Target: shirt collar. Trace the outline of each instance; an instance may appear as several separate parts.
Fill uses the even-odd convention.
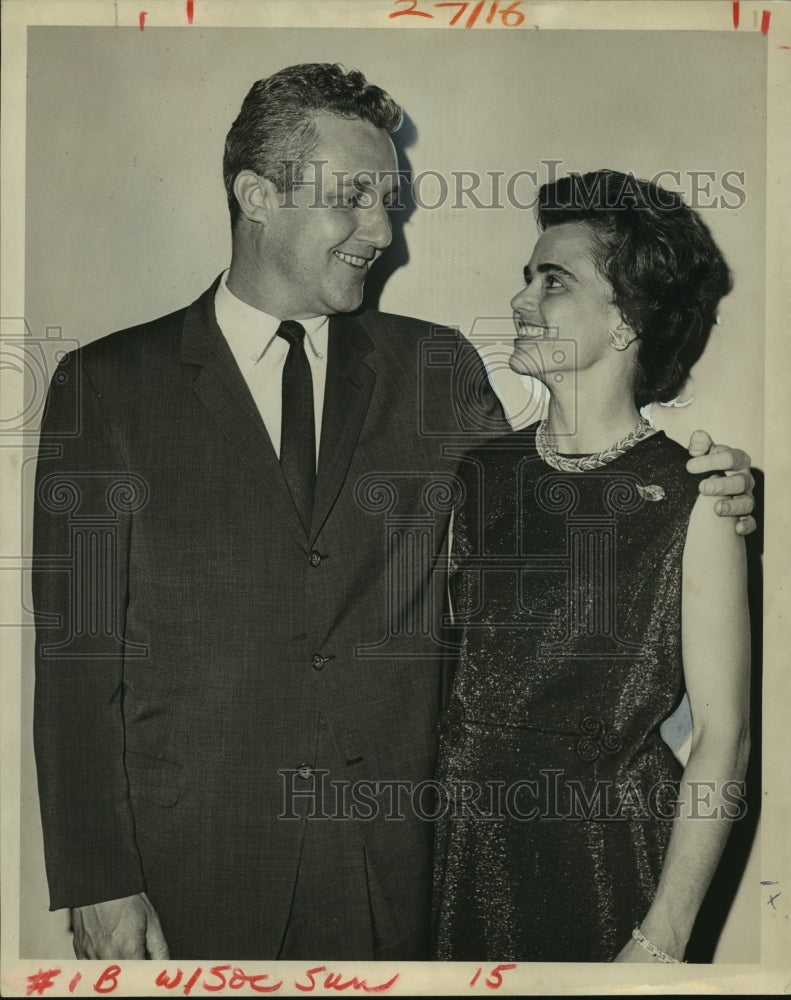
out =
[[[275,339],[281,320],[252,306],[235,296],[227,286],[228,269],[223,274],[215,295],[215,312],[218,325],[229,344],[241,368],[250,367],[266,355]],[[314,358],[320,361],[326,361],[328,342],[328,316],[319,316],[299,320],[306,332],[306,342]]]

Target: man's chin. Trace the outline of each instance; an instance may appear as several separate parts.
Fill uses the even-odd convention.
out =
[[[328,312],[335,313],[350,313],[359,309],[363,302],[364,282],[360,282],[359,286],[353,289],[345,290],[343,293],[333,296],[329,304]]]

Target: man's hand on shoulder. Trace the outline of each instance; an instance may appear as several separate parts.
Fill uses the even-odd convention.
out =
[[[687,470],[691,473],[725,473],[725,475],[713,475],[700,482],[699,489],[703,495],[725,497],[715,504],[715,510],[718,515],[736,518],[735,529],[738,534],[745,535],[754,531],[757,525],[752,513],[755,505],[753,490],[755,482],[750,470],[750,457],[744,451],[724,445],[715,445],[708,433],[698,429],[691,435],[689,451],[693,457],[687,464]]]
[[[169,951],[157,914],[146,894],[135,895],[74,908],[71,909],[74,951],[77,959],[169,959]]]

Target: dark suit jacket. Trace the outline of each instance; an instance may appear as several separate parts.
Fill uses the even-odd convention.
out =
[[[376,782],[423,782],[431,777],[444,676],[438,627],[444,592],[442,559],[456,456],[473,434],[502,434],[505,420],[474,349],[456,333],[403,317],[372,312],[331,317],[326,391],[314,516],[309,538],[300,523],[263,423],[214,317],[215,285],[187,309],[100,340],[65,358],[53,380],[42,430],[34,532],[34,597],[38,619],[35,742],[52,909],[147,891],[161,918],[173,957],[272,958],[279,952],[307,830],[339,830],[317,880],[340,911],[339,934],[359,923],[359,957],[424,958],[428,951],[431,829],[404,794],[396,809],[404,819],[385,819],[392,790],[376,799]],[[323,779],[370,783],[368,800],[350,820],[351,806],[313,795]]]

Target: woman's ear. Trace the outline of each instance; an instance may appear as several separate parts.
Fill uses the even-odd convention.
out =
[[[627,349],[632,342],[638,337],[630,326],[621,320],[617,327],[609,330],[611,346],[616,350],[621,351]]]

